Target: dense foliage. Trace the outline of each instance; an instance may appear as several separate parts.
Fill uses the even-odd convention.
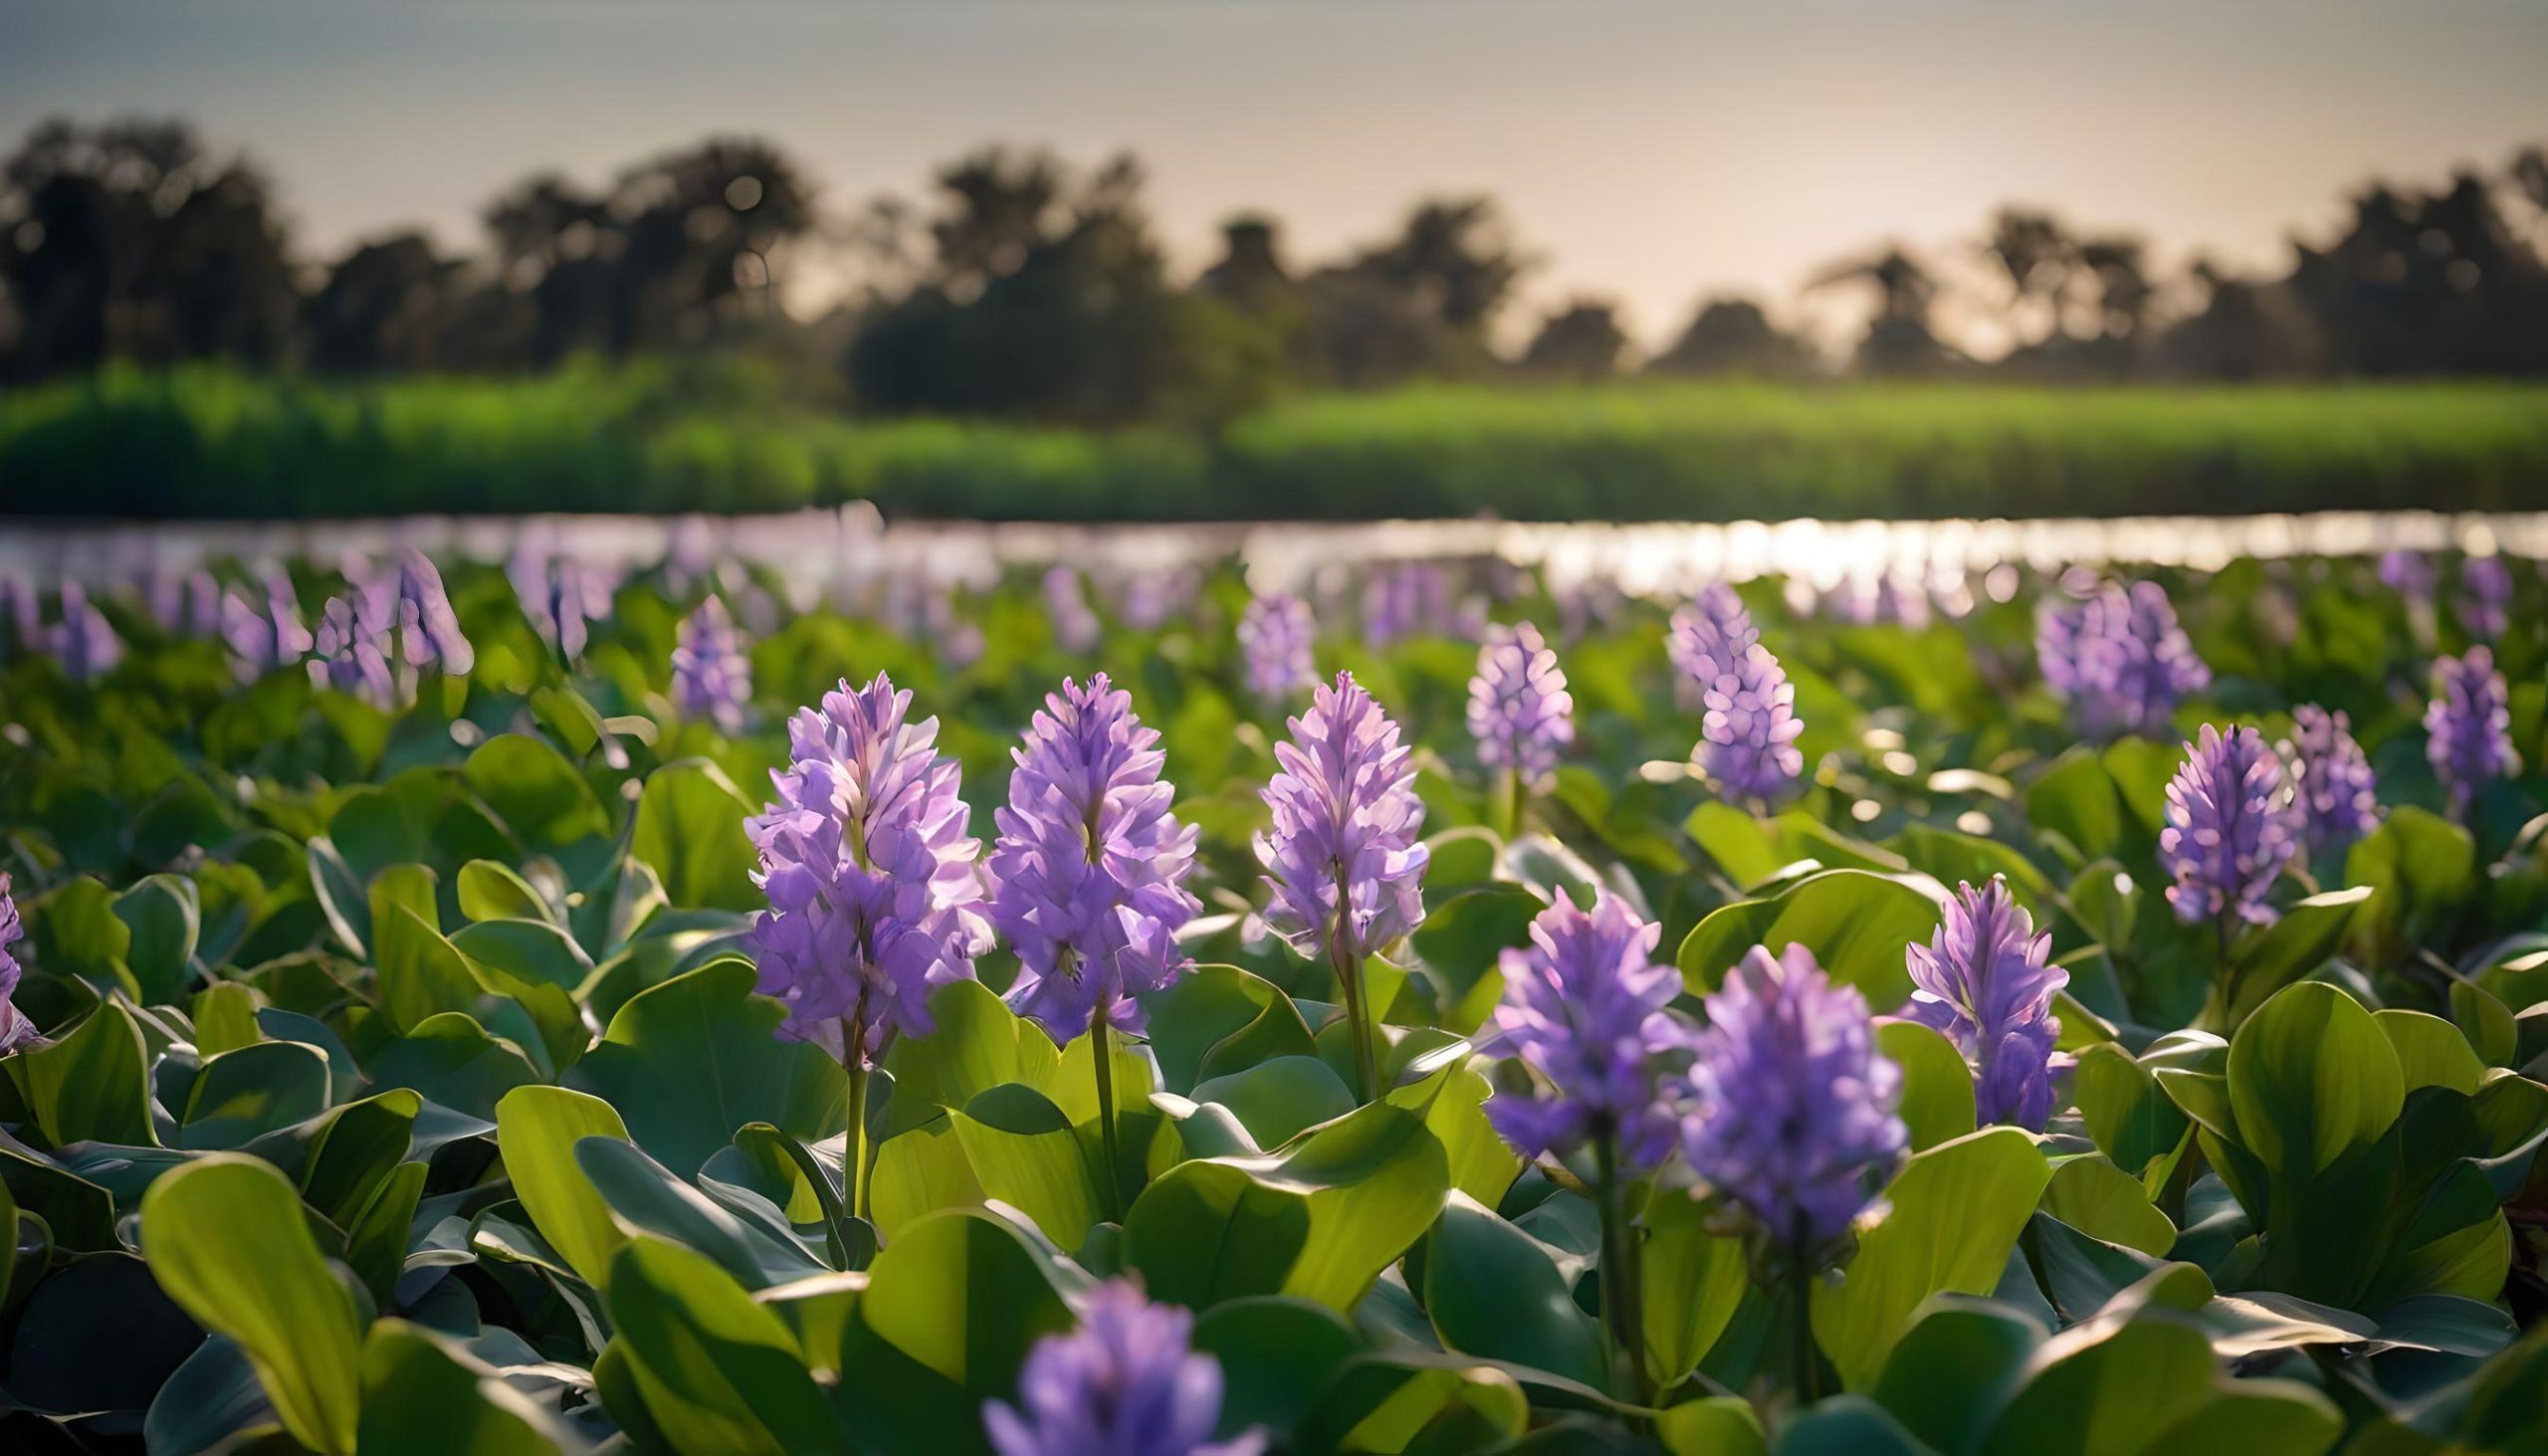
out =
[[[1830,596],[1766,581],[1660,604],[1498,567],[1407,565],[1254,601],[1237,572],[792,584],[679,555],[625,580],[535,554],[499,568],[406,557],[14,593],[0,607],[0,1444],[12,1450],[1173,1452],[2524,1452],[2548,1446],[2548,585],[2527,561],[2257,560],[2132,585],[2015,573]]]
[[[426,513],[775,511],[863,498],[897,515],[1017,520],[1344,519],[1496,515],[1515,520],[1714,520],[2255,513],[2344,508],[2502,510],[2535,506],[2548,471],[2548,392],[2511,384],[2113,390],[1906,384],[1811,388],[1724,382],[1530,388],[1414,388],[1384,394],[1310,396],[1248,412],[1210,433],[1076,430],[946,419],[849,419],[791,400],[775,378],[747,367],[665,362],[506,380],[445,376],[337,387],[213,371],[117,372],[0,396],[0,514],[294,519]]]

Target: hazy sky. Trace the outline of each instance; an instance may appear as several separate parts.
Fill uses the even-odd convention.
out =
[[[2171,261],[2198,244],[2235,262],[2270,263],[2289,229],[2326,227],[2345,188],[2373,172],[2421,182],[2548,138],[2548,0],[1795,0],[1782,4],[1247,0],[937,0],[668,4],[653,0],[0,0],[0,133],[12,138],[45,114],[180,113],[261,157],[279,180],[305,250],[323,254],[389,226],[421,221],[450,246],[475,246],[478,205],[524,171],[551,164],[597,182],[625,162],[716,130],[764,132],[802,158],[833,205],[921,187],[931,165],[988,140],[1044,141],[1084,161],[1129,145],[1149,164],[1153,208],[1181,265],[1207,259],[1217,219],[1243,206],[1277,213],[1297,261],[1378,236],[1422,191],[1491,190],[1546,262],[1530,289],[1541,304],[1584,290],[1617,297],[1646,340],[1680,325],[1701,293],[1735,288],[1785,298],[1821,264],[1889,235],[1931,248],[1961,243],[1999,200],[2039,201],[2086,223],[2143,231]]]

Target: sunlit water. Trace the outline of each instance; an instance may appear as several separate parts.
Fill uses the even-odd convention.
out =
[[[2397,547],[2548,557],[2548,514],[2334,513],[2237,517],[1897,521],[1891,520],[1605,524],[1459,520],[1084,525],[884,520],[869,507],[743,518],[600,516],[412,519],[314,522],[19,523],[0,524],[0,572],[43,585],[67,576],[98,583],[232,558],[246,563],[294,555],[328,561],[413,544],[437,555],[503,560],[526,544],[607,566],[644,567],[672,554],[698,560],[740,558],[769,566],[808,593],[845,580],[920,572],[946,582],[984,582],[1006,569],[1063,561],[1102,575],[1239,558],[1257,588],[1302,587],[1375,560],[1497,560],[1541,569],[1553,587],[1602,579],[1631,594],[1681,592],[1711,579],[1787,575],[1826,588],[1883,577],[1960,579],[2004,565],[2034,569],[2141,564],[2216,568],[2241,556],[2367,555]]]

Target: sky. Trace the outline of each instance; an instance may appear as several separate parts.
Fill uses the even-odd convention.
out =
[[[2499,166],[2521,144],[2548,141],[2548,4],[2538,0],[1793,0],[1784,4],[1466,0],[0,0],[0,136],[15,138],[45,115],[182,114],[271,170],[305,253],[325,258],[364,236],[420,223],[451,248],[476,247],[478,207],[525,172],[552,166],[597,184],[628,162],[718,132],[762,133],[797,155],[835,208],[885,192],[919,195],[933,166],[988,141],[1043,142],[1084,163],[1129,146],[1149,167],[1151,209],[1181,268],[1209,261],[1219,219],[1246,207],[1278,215],[1293,260],[1314,262],[1382,236],[1417,196],[1483,190],[1498,198],[1541,263],[1525,294],[1531,311],[1583,294],[1612,299],[1649,345],[1678,330],[1701,296],[1741,291],[1784,303],[1822,266],[1888,238],[1967,259],[1984,217],[2004,200],[2048,205],[2081,225],[2141,233],[2170,264],[2199,248],[2243,267],[2278,265],[2290,233],[2324,234],[2363,178],[2438,183],[2455,165]]]

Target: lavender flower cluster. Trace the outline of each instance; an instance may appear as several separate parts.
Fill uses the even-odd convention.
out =
[[[1805,727],[1794,713],[1795,690],[1775,656],[1759,643],[1759,632],[1730,589],[1720,583],[1674,615],[1667,644],[1670,655],[1699,690],[1704,717],[1695,762],[1722,794],[1734,799],[1773,802],[1793,788],[1805,769],[1802,751],[1795,745]]]
[[[2492,650],[2479,644],[2459,658],[2442,657],[2433,666],[2433,697],[2423,720],[2428,736],[2428,758],[2446,792],[2452,813],[2465,816],[2478,792],[2491,781],[2520,771],[2520,758],[2510,733],[2509,694],[2505,678],[2495,667]]]
[[[1561,752],[1574,739],[1573,701],[1555,654],[1535,627],[1526,621],[1509,628],[1492,630],[1481,649],[1466,708],[1466,725],[1477,745],[1479,761],[1489,769],[1511,769],[1526,787],[1537,788],[1554,772]]]
[[[671,660],[673,699],[678,710],[687,717],[705,720],[727,734],[741,731],[748,718],[752,687],[750,664],[741,637],[721,597],[708,596],[682,623]]]
[[[1413,930],[1423,917],[1419,887],[1430,855],[1420,836],[1425,807],[1413,788],[1414,768],[1397,727],[1348,673],[1340,673],[1332,686],[1320,686],[1308,712],[1289,721],[1291,739],[1275,747],[1279,769],[1262,793],[1273,823],[1253,841],[1273,897],[1264,917],[1268,927],[1311,959],[1371,957]]]
[[[1223,1375],[1217,1358],[1191,1351],[1192,1314],[1174,1306],[1152,1304],[1131,1283],[1116,1281],[1100,1285],[1081,1300],[1079,1328],[1069,1334],[1044,1337],[1030,1350],[1018,1376],[1018,1406],[991,1399],[981,1409],[985,1432],[998,1456],[1256,1456],[1266,1445],[1261,1434],[1252,1431],[1222,1442],[1213,1440],[1223,1404]]]
[[[1253,598],[1238,622],[1237,639],[1244,659],[1247,688],[1259,701],[1271,704],[1287,701],[1317,680],[1312,655],[1316,627],[1307,603],[1288,593],[1275,592]]]
[[[2164,733],[2180,701],[2210,685],[2210,670],[2197,655],[2162,586],[2143,580],[2127,587],[2111,583],[2069,607],[2045,606],[2037,621],[2037,658],[2045,682],[2069,704],[2075,726],[2089,737]]]
[[[2173,882],[2166,895],[2180,920],[2188,924],[2269,924],[2279,915],[2266,900],[2269,891],[2299,847],[2299,831],[2284,782],[2283,764],[2254,728],[2233,728],[2227,733],[2207,724],[2188,749],[2188,759],[2167,787],[2159,855]]]
[[[791,763],[771,774],[777,800],[745,824],[760,859],[755,875],[771,904],[752,926],[761,988],[786,1008],[780,1035],[821,1044],[844,1062],[873,1058],[893,1034],[922,1034],[933,1026],[926,999],[934,987],[971,974],[971,959],[990,944],[975,862],[980,844],[964,834],[967,812],[959,796],[960,768],[936,750],[937,721],[909,722],[910,697],[881,675],[861,690],[843,686],[789,722]]]
[[[1099,673],[1083,686],[1067,680],[1034,717],[1014,760],[1007,805],[994,812],[999,837],[988,862],[992,920],[1017,951],[1023,970],[1010,996],[1020,1013],[1040,1023],[1060,1043],[1088,1029],[1100,1009],[1114,1026],[1137,1033],[1144,1025],[1140,997],[1163,987],[1185,963],[1174,947],[1174,935],[1201,909],[1181,884],[1192,868],[1196,831],[1170,813],[1174,786],[1163,778],[1159,733],[1133,714],[1130,696]]]

